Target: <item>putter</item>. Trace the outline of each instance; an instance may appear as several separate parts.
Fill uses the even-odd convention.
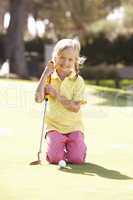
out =
[[[37,155],[38,159],[38,160],[31,162],[30,165],[37,165],[42,164],[41,161],[42,163],[41,156],[42,150],[42,146],[44,134],[44,126],[45,122],[44,124],[45,120],[45,116],[47,107],[48,99],[46,95],[45,100],[45,102],[43,115],[42,128],[41,132],[40,145],[39,150]],[[47,84],[50,84],[51,82],[51,73],[47,78]],[[52,65],[53,63],[53,61],[49,61],[51,62]]]
[[[38,160],[31,162],[30,165],[39,165],[40,164],[41,166],[42,162],[41,157],[42,150],[42,146],[44,134],[44,126],[45,122],[44,124],[46,111],[47,108],[48,98],[45,98],[45,102],[43,116],[42,126],[41,133],[40,144],[38,154],[37,153]]]

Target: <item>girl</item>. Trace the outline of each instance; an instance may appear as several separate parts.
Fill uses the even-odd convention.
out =
[[[52,56],[52,61],[49,62],[42,75],[39,82],[36,92],[35,98],[36,102],[42,102],[48,93],[49,105],[46,115],[47,133],[46,142],[47,140],[47,147],[46,158],[48,162],[56,164],[61,160],[65,160],[67,162],[77,164],[81,164],[85,162],[86,152],[86,146],[84,142],[83,127],[81,112],[81,105],[85,103],[84,98],[83,99],[85,86],[83,79],[79,75],[79,65],[83,59],[79,57],[80,51],[80,44],[78,40],[72,39],[62,39],[55,45]],[[49,76],[51,80],[48,81]]]

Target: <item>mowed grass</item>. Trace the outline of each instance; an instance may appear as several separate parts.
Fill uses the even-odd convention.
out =
[[[65,200],[69,199],[84,200],[101,200],[105,199],[110,200],[132,200],[133,196],[133,172],[132,168],[133,160],[133,150],[132,146],[133,140],[133,106],[123,106],[118,104],[114,106],[113,103],[113,99],[109,101],[109,96],[108,99],[97,93],[98,88],[88,85],[87,88],[88,103],[83,109],[83,114],[85,126],[85,140],[88,148],[87,153],[86,164],[80,166],[76,165],[68,165],[66,169],[60,170],[57,165],[50,165],[44,161],[43,165],[32,166],[28,164],[37,159],[37,154],[39,146],[42,121],[43,108],[44,104],[36,104],[34,101],[34,94],[37,82],[5,80],[0,79],[0,113],[1,111],[0,123],[0,199],[5,200]],[[105,104],[102,102],[108,101],[111,102]],[[44,153],[45,151],[45,144],[44,146]]]

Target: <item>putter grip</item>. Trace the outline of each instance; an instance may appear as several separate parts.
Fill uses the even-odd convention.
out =
[[[45,100],[46,101],[48,101],[48,97],[46,95]]]
[[[51,82],[51,75],[49,75],[47,79],[46,84],[50,84]],[[48,94],[46,92],[45,101],[48,101]]]

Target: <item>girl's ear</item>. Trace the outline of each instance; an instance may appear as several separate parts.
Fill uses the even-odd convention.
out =
[[[51,62],[49,63],[54,64],[54,61],[52,60],[49,61]]]

